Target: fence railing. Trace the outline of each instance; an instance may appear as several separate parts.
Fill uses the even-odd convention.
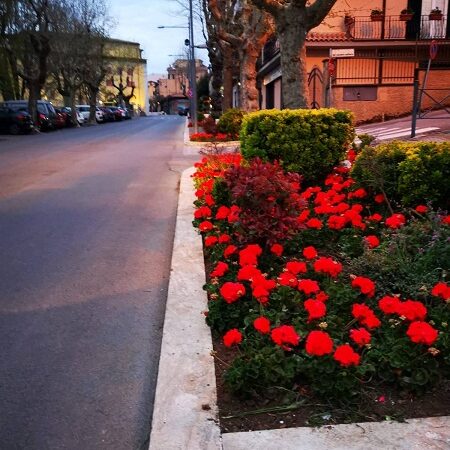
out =
[[[427,15],[415,18],[413,17],[409,20],[403,20],[398,16],[379,16],[376,21],[371,16],[351,17],[346,17],[345,22],[345,26],[347,37],[354,40],[372,40],[395,39],[415,40],[428,39],[442,39],[449,38],[447,28],[447,17],[442,16],[440,20],[433,20]]]

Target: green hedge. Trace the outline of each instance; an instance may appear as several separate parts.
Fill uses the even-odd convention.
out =
[[[448,208],[450,196],[450,143],[422,142],[393,142],[374,147],[366,147],[357,158],[351,173],[352,177],[361,185],[379,192],[383,189],[390,201],[396,201],[405,206],[415,206],[421,203],[431,202],[436,207]]]
[[[248,114],[244,117],[240,135],[242,156],[247,159],[258,157],[265,161],[279,160],[286,171],[297,172],[303,176],[307,184],[320,182],[329,174],[331,170],[344,156],[354,137],[353,116],[351,112],[333,109],[320,109],[318,110],[265,110]]]
[[[245,114],[242,110],[235,108],[231,108],[226,111],[219,119],[217,126],[219,132],[227,134],[236,139],[239,137],[239,133],[242,125],[242,121]]]

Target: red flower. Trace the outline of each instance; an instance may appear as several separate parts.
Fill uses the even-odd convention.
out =
[[[214,245],[218,242],[218,238],[215,236],[209,236],[205,238],[205,245],[206,247],[210,247]]]
[[[223,336],[223,340],[225,347],[230,347],[235,344],[238,344],[242,342],[242,336],[241,332],[237,329],[235,328],[225,332],[227,333]]]
[[[209,206],[213,206],[215,204],[214,197],[213,199],[212,195],[208,194],[206,195],[205,196],[205,203]]]
[[[376,195],[375,195],[374,199],[376,203],[380,204],[384,202],[385,200],[384,195],[382,194],[378,194]]]
[[[219,236],[218,240],[219,244],[226,243],[230,242],[231,238],[228,234],[223,234]]]
[[[310,214],[310,211],[306,209],[302,211],[297,218],[297,222],[300,223],[305,223],[308,218]]]
[[[199,224],[199,230],[202,232],[211,231],[213,228],[213,224],[209,221],[204,221]]]
[[[229,245],[225,248],[224,253],[224,257],[227,258],[233,254],[236,253],[237,249],[237,247],[233,245]]]
[[[287,271],[292,273],[292,274],[296,275],[299,273],[306,273],[307,271],[307,267],[305,262],[293,261],[291,261],[286,264],[286,269]]]
[[[308,228],[317,229],[317,230],[322,228],[323,227],[323,223],[318,219],[316,218],[312,218],[306,222],[306,225]]]
[[[350,338],[357,344],[361,346],[365,345],[370,343],[371,339],[371,336],[369,332],[364,328],[359,328],[361,329],[351,329],[350,332]]]
[[[448,216],[442,218],[442,223],[445,224],[450,225],[450,215],[446,215]]]
[[[431,292],[432,295],[437,297],[441,297],[443,300],[448,301],[450,298],[450,287],[444,282],[438,282],[433,288]]]
[[[380,242],[377,236],[373,235],[369,235],[364,238],[365,242],[367,243],[368,247],[372,249],[378,247],[380,243]]]
[[[256,266],[258,262],[257,257],[261,255],[262,253],[262,249],[259,245],[255,244],[251,244],[249,245],[239,252],[239,262],[241,266],[248,265],[252,265]]]
[[[287,272],[282,272],[278,278],[279,283],[283,286],[287,286],[295,288],[297,286],[298,282],[298,281],[296,277],[292,272],[286,271]]]
[[[319,319],[325,316],[326,314],[326,307],[325,303],[319,300],[313,299],[309,299],[304,302],[304,306],[309,315],[308,317],[308,321]]]
[[[410,324],[406,333],[413,343],[418,343],[425,344],[430,346],[435,342],[438,336],[438,331],[429,324],[425,322],[419,321],[415,321]]]
[[[333,349],[333,342],[328,333],[321,331],[311,331],[306,339],[305,349],[308,354],[316,356],[321,356],[332,353]]]
[[[416,205],[415,211],[421,214],[423,214],[427,212],[428,211],[428,207],[424,205],[418,205],[417,207]]]
[[[262,334],[266,334],[270,333],[270,320],[265,317],[261,316],[254,320],[253,325],[256,330],[260,333]]]
[[[379,214],[378,213],[374,213],[374,214],[367,217],[367,220],[375,222],[379,222],[381,221],[383,217]]]
[[[320,292],[316,294],[315,299],[322,302],[326,302],[327,301],[329,297],[325,292],[321,291]]]
[[[316,249],[312,246],[309,246],[303,249],[303,255],[306,259],[310,260],[315,258],[317,257],[317,253]]]
[[[210,277],[220,277],[222,276],[228,271],[229,267],[227,263],[223,262],[218,262],[214,270],[211,272]]]
[[[220,206],[218,210],[217,211],[215,218],[218,220],[222,220],[227,218],[230,212],[230,210],[228,207],[224,206]]]
[[[370,329],[379,327],[381,324],[380,320],[376,316],[371,308],[364,304],[353,304],[352,309],[352,314],[359,322],[361,324],[365,326]]]
[[[336,350],[333,356],[334,359],[341,364],[341,366],[347,367],[353,365],[358,365],[360,361],[360,355],[354,351],[352,347],[348,344],[344,344],[336,348]]]
[[[276,287],[276,282],[273,280],[267,280],[264,276],[260,275],[254,275],[252,282],[252,294],[256,299],[262,303],[267,303],[269,294],[270,296],[270,291]]]
[[[400,305],[401,303],[398,297],[392,296],[385,296],[379,300],[378,305],[381,311],[386,314],[398,314],[399,312]]]
[[[304,294],[308,295],[316,293],[320,291],[320,289],[319,285],[316,281],[308,279],[303,279],[298,282],[298,290],[303,292]]]
[[[238,221],[239,219],[239,215],[240,209],[238,206],[234,205],[232,205],[230,209],[230,212],[227,219],[229,223],[233,223]]]
[[[351,284],[353,288],[358,288],[362,294],[366,295],[369,297],[373,297],[375,294],[375,283],[371,280],[369,278],[363,277],[358,276],[353,279]]]
[[[232,303],[236,301],[245,294],[245,287],[242,283],[229,282],[225,282],[220,289],[220,293],[224,299],[226,303]]]
[[[271,252],[275,255],[279,257],[281,257],[283,253],[284,249],[282,245],[278,244],[273,244],[270,249]]]
[[[342,264],[336,261],[331,258],[321,257],[315,261],[314,266],[314,270],[319,273],[323,273],[327,274],[333,278],[335,278],[339,275],[342,270]]]
[[[327,224],[330,229],[339,230],[340,230],[345,227],[347,220],[344,216],[332,215],[331,215],[328,220]]]
[[[351,192],[348,194],[348,198],[357,198],[361,199],[367,196],[367,192],[362,188],[360,188],[353,192]]]
[[[399,228],[405,224],[406,222],[405,216],[402,214],[393,214],[393,215],[386,219],[385,222],[386,226],[390,228],[395,229]]]
[[[199,208],[194,212],[194,218],[197,219],[203,218],[207,218],[211,217],[211,209],[207,206],[203,206]]]
[[[253,266],[248,265],[243,267],[238,271],[237,278],[237,279],[241,281],[244,280],[250,281],[254,276],[261,275],[260,269],[259,271],[255,266]]]
[[[400,303],[397,313],[401,316],[404,316],[407,320],[411,321],[420,320],[420,321],[424,320],[427,314],[427,310],[425,306],[419,301],[408,300]]]
[[[300,338],[293,326],[283,325],[273,329],[271,333],[271,337],[274,342],[285,350],[291,350],[292,348],[288,346],[294,346],[298,345]]]

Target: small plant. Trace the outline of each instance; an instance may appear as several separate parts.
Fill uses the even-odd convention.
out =
[[[236,108],[233,108],[228,110],[221,116],[217,125],[219,132],[227,134],[234,139],[238,139],[242,123],[243,118],[245,113],[243,111]]]
[[[436,7],[432,9],[429,14],[429,19],[432,20],[442,20],[442,11],[437,7]]]
[[[378,9],[373,9],[370,16],[372,21],[382,21],[384,17],[384,13],[382,10]]]
[[[200,123],[200,125],[203,129],[205,133],[212,134],[217,134],[218,130],[216,122],[214,118],[210,117],[205,117]]]
[[[407,21],[411,20],[414,14],[414,12],[413,10],[409,8],[404,8],[400,13],[400,21]]]

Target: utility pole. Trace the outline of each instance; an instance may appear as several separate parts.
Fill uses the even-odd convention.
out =
[[[198,132],[197,107],[197,97],[196,74],[195,47],[194,42],[194,32],[193,28],[194,24],[193,19],[193,0],[189,0],[189,44],[191,68],[191,86],[190,88],[192,96],[191,97],[191,116],[193,123],[194,134]]]

